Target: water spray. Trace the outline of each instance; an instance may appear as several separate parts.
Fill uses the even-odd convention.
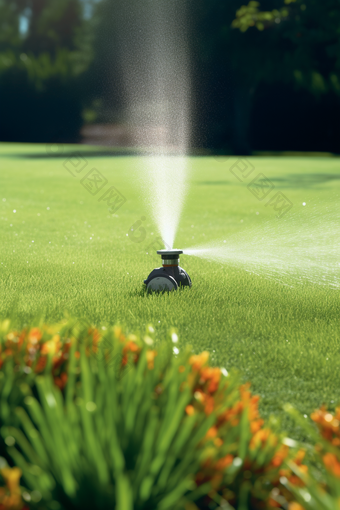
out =
[[[117,0],[112,29],[117,43],[117,63],[120,67],[122,92],[124,107],[123,116],[129,128],[129,135],[133,144],[145,151],[145,156],[134,163],[134,180],[141,186],[142,195],[149,210],[149,215],[162,238],[172,247],[175,239],[186,194],[190,164],[186,156],[190,147],[191,119],[190,99],[192,95],[191,88],[189,29],[190,25],[190,11],[188,3],[181,0],[161,0],[153,1]]]
[[[163,249],[156,252],[161,255],[162,261],[162,267],[157,268],[152,271],[144,282],[148,291],[151,292],[156,291],[171,291],[176,290],[180,287],[187,286],[191,287],[192,285],[191,279],[185,270],[179,266],[179,255],[184,253],[183,251],[178,249]]]
[[[309,212],[299,211],[280,221],[269,221],[229,236],[228,241],[211,242],[205,245],[196,246],[184,249],[184,254],[231,266],[242,267],[248,272],[288,285],[293,286],[298,284],[309,283],[320,285],[335,289],[340,289],[340,217],[338,211],[329,207],[328,203],[319,202]]]

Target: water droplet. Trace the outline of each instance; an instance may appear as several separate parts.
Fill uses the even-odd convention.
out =
[[[94,412],[95,411],[97,407],[95,403],[90,401],[86,403],[86,410],[90,412]]]
[[[179,342],[178,341],[178,335],[176,333],[172,333],[171,338],[172,338],[172,342],[175,343]]]
[[[8,436],[5,438],[5,442],[7,446],[12,446],[15,444],[15,440],[14,437],[10,436]]]

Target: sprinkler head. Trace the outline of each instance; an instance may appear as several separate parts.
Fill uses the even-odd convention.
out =
[[[177,290],[178,287],[187,286],[191,287],[192,285],[191,279],[184,269],[179,266],[179,255],[183,253],[183,251],[178,249],[172,249],[168,250],[158,250],[157,253],[161,255],[162,261],[162,267],[154,269],[144,281],[149,292],[156,291],[168,291]]]

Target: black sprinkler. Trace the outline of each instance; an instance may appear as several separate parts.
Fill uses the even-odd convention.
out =
[[[176,290],[180,287],[187,286],[191,287],[192,285],[191,279],[184,269],[179,266],[179,255],[183,253],[183,250],[174,249],[169,250],[159,250],[156,252],[162,256],[162,267],[154,269],[144,281],[149,292],[156,291],[169,291]]]

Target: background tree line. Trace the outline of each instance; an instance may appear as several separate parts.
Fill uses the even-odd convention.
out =
[[[217,152],[234,152],[247,155],[253,150],[310,150],[340,152],[340,0],[264,0],[260,3],[252,1],[243,7],[240,0],[186,0],[189,20],[188,36],[190,40],[193,82],[193,146],[209,148]],[[115,36],[115,22],[122,0],[0,0],[0,139],[4,141],[78,141],[80,128],[84,122],[121,122],[122,93]],[[133,6],[133,0],[126,0],[125,4]]]

